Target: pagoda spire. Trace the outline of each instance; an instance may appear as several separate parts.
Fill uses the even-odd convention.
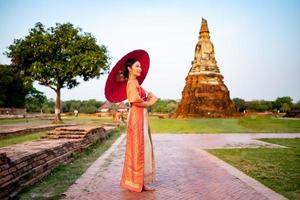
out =
[[[201,28],[200,29],[199,36],[203,35],[204,33],[208,33],[209,35],[209,31],[207,21],[206,19],[202,18]]]
[[[189,73],[191,74],[208,73],[220,73],[215,56],[214,48],[213,44],[210,39],[209,31],[207,21],[206,19],[202,18],[201,26],[199,34],[199,39],[196,45],[195,50],[195,54],[194,59],[192,62],[192,66]]]

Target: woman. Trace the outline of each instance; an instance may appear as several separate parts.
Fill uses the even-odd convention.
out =
[[[147,93],[139,84],[137,79],[141,74],[142,69],[141,64],[137,59],[130,58],[125,62],[124,76],[127,80],[127,85],[126,89],[128,101],[130,105],[130,110],[128,115],[127,128],[127,135],[125,157],[122,176],[120,185],[125,188],[129,189],[131,191],[140,192],[143,190],[155,190],[148,185],[155,180],[155,173],[156,173],[154,156],[151,135],[148,123],[147,108],[153,105],[158,99],[150,92]]]

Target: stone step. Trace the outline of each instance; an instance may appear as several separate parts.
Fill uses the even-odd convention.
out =
[[[59,139],[63,138],[70,139],[81,139],[86,137],[86,135],[49,135],[46,137],[44,138],[53,139]]]
[[[44,135],[46,136],[41,136],[42,139],[59,139],[59,135]]]
[[[51,131],[47,134],[50,135],[71,135],[69,134],[74,135],[85,135],[88,133],[86,132],[80,132],[66,131]]]
[[[88,138],[88,137],[93,135],[100,131],[101,132],[106,130],[101,126],[97,127],[93,127],[83,126],[81,127],[68,127],[56,128],[55,130],[51,131],[45,136],[41,137],[44,138],[53,139],[66,138],[71,139],[84,138]]]
[[[82,128],[73,128],[71,127],[67,128],[69,127],[65,127],[63,128],[57,128],[54,130],[61,131],[66,131],[79,132],[88,131],[86,129]]]
[[[61,135],[58,137],[62,138],[75,139],[85,138],[87,136],[85,135]]]

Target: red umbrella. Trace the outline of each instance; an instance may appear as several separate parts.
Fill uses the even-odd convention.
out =
[[[126,89],[127,81],[124,77],[123,74],[124,69],[126,61],[130,58],[138,60],[141,64],[142,71],[140,76],[137,79],[140,85],[141,85],[145,78],[147,74],[149,67],[150,63],[150,59],[148,53],[144,50],[135,50],[127,54],[117,62],[117,63],[110,72],[106,82],[105,89],[105,95],[108,101],[115,103],[123,101],[127,99]]]

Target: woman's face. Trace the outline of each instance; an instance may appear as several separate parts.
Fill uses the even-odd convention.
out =
[[[128,67],[129,73],[131,75],[136,76],[134,77],[138,77],[140,76],[142,71],[140,62],[138,61],[137,61],[130,67]]]

